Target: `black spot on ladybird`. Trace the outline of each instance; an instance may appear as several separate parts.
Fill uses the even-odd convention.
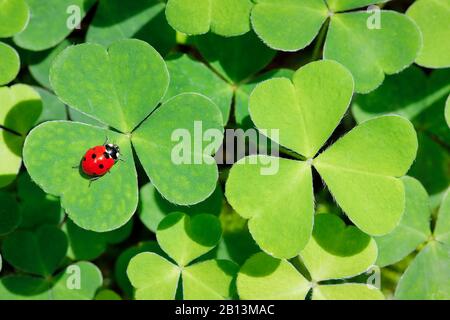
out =
[[[102,165],[101,163],[99,166],[100,169],[103,169],[104,167],[103,163]]]
[[[91,157],[93,158],[91,159],[95,159],[96,158],[96,154],[94,152]]]
[[[86,161],[86,157],[83,157],[83,161]]]

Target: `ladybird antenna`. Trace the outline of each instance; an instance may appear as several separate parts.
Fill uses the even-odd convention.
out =
[[[105,142],[102,144],[105,145],[108,143],[109,139],[109,138],[106,134],[105,138]]]

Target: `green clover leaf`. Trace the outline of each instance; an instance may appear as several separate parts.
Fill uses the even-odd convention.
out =
[[[55,92],[61,100],[72,107],[97,119],[123,132],[131,132],[159,103],[167,90],[169,79],[167,68],[161,56],[150,46],[144,42],[136,40],[121,40],[111,45],[107,50],[102,46],[94,44],[83,44],[67,48],[54,61],[50,73],[50,81]]]
[[[81,261],[68,266],[67,268],[49,280],[27,275],[10,275],[0,278],[0,300],[90,300],[94,298],[95,293],[102,284],[103,280],[100,270],[93,264],[89,262]],[[71,281],[70,277],[73,276],[74,269],[79,276],[79,289],[72,288],[68,285]]]
[[[406,15],[413,19],[417,24],[423,36],[423,47],[416,59],[416,63],[422,66],[430,68],[444,68],[450,66],[450,59],[448,53],[450,50],[450,27],[449,23],[450,19],[450,1],[446,0],[436,0],[426,1],[415,1],[407,10]]]
[[[149,183],[140,188],[139,218],[149,230],[156,233],[158,225],[164,217],[173,212],[181,211],[191,215],[199,213],[208,213],[216,215],[220,214],[222,207],[223,197],[223,193],[219,185],[216,188],[212,195],[205,200],[195,205],[187,206],[181,206],[171,203],[165,199],[163,197],[151,183]]]
[[[114,276],[116,281],[118,285],[126,295],[128,297],[134,297],[134,289],[127,275],[127,270],[129,263],[132,258],[140,253],[147,252],[152,252],[156,253],[161,256],[166,257],[165,253],[161,249],[156,241],[147,241],[143,242],[140,242],[136,245],[128,248],[121,253],[117,259],[115,263],[114,270]]]
[[[252,31],[242,36],[227,38],[210,33],[204,36],[195,37],[194,41],[201,54],[211,67],[231,83],[238,84],[246,80],[269,64],[277,52],[266,46]]]
[[[61,197],[61,206],[65,208],[71,219],[84,229],[96,231],[108,231],[124,225],[131,217],[137,206],[138,196],[136,171],[132,155],[131,143],[128,137],[109,130],[75,122],[59,121],[51,121],[40,125],[32,130],[25,141],[24,150],[24,162],[32,179],[46,192]],[[104,143],[106,137],[120,145],[122,155],[126,161],[122,162],[107,175],[90,186],[86,177],[73,167],[78,165],[82,156],[89,148]],[[78,188],[73,188],[74,184]]]
[[[41,226],[36,232],[22,231],[20,230],[13,233],[6,238],[3,243],[2,248],[4,259],[16,268],[25,272],[43,276],[51,276],[61,264],[63,259],[66,255],[68,244],[64,233],[55,226]]]
[[[207,214],[197,214],[192,217],[176,212],[165,217],[158,226],[157,236],[158,242],[163,250],[175,261],[176,265],[167,259],[156,253],[148,252],[139,253],[131,259],[127,271],[128,276],[132,284],[136,289],[136,298],[141,300],[146,299],[174,299],[177,291],[178,284],[181,278],[184,299],[221,299],[233,297],[232,281],[237,271],[237,266],[229,260],[208,260],[195,263],[190,263],[195,259],[203,255],[214,248],[220,240],[221,234],[220,222],[215,216]]]
[[[47,122],[37,127],[28,135],[24,148],[25,164],[33,180],[47,192],[61,198],[61,204],[73,221],[82,228],[98,232],[110,231],[124,225],[136,210],[138,199],[137,178],[131,142],[146,172],[153,184],[165,198],[175,203],[188,205],[197,203],[207,198],[215,190],[218,174],[217,165],[211,161],[200,165],[175,165],[171,159],[171,151],[178,144],[171,139],[174,129],[186,129],[194,136],[194,121],[201,122],[205,130],[212,128],[222,131],[222,118],[220,112],[213,102],[200,94],[181,94],[170,99],[155,111],[166,91],[169,83],[169,75],[163,59],[152,47],[142,41],[133,39],[117,41],[107,50],[97,44],[84,44],[67,48],[55,59],[50,72],[50,81],[58,97],[75,109],[119,130],[118,132],[96,126],[74,122]],[[120,146],[124,161],[115,166],[109,173],[90,187],[86,177],[73,167],[78,165],[82,156],[89,148],[104,143],[106,137]],[[177,188],[173,188],[168,176],[181,178]],[[211,160],[214,150],[205,148],[203,158]],[[190,150],[192,156],[196,157],[195,150]],[[202,184],[197,183],[199,176],[203,180]],[[80,187],[73,188],[74,184]]]
[[[96,1],[92,0],[50,0],[46,1],[34,0],[26,0],[30,10],[30,17],[29,22],[24,30],[14,36],[14,41],[19,47],[34,51],[40,51],[48,49],[57,45],[72,32],[76,25],[72,28],[68,23],[70,19],[70,6],[76,6],[79,10],[82,19]]]
[[[27,59],[29,70],[34,79],[42,86],[51,90],[51,86],[49,78],[51,66],[54,60],[63,50],[71,45],[71,40],[64,40],[55,47],[42,51],[35,52],[31,51],[27,52],[26,61]]]
[[[182,55],[180,56],[172,57],[167,61],[167,65],[170,75],[170,84],[167,93],[164,98],[165,101],[183,92],[194,92],[202,94],[210,98],[220,109],[222,113],[224,126],[228,122],[233,96],[233,90],[232,86],[219,77],[206,66],[203,64],[192,59],[187,55]]]
[[[0,101],[2,101],[2,106],[0,109],[0,124],[1,128],[0,137],[0,156],[3,160],[0,166],[0,187],[9,185],[16,177],[19,171],[21,164],[22,145],[25,136],[41,115],[43,107],[41,99],[39,95],[32,87],[21,84],[17,84],[10,87],[0,87]]]
[[[311,164],[316,168],[338,203],[356,225],[368,234],[377,235],[389,233],[398,223],[404,210],[404,186],[398,178],[406,174],[416,154],[418,142],[413,127],[407,120],[396,116],[381,117],[361,124],[316,157],[317,153],[332,133],[346,111],[352,95],[353,82],[350,73],[336,62],[324,60],[306,65],[294,74],[292,82],[285,78],[271,79],[257,86],[250,96],[250,114],[257,127],[265,129],[280,129],[279,143],[299,154],[298,159],[309,159],[302,161],[260,155],[257,162],[254,155],[243,159],[232,167],[226,186],[226,196],[232,206],[243,217],[249,220],[249,229],[255,240],[264,251],[279,258],[295,257],[306,244],[311,235],[314,204],[312,185]],[[279,161],[279,171],[272,175],[261,175],[263,160]],[[273,185],[286,187],[274,190]]]
[[[180,142],[172,140],[172,135],[175,130],[182,128],[188,130],[189,136],[195,138],[197,129],[194,125],[194,121],[201,121],[202,130],[212,129],[222,134],[223,129],[222,124],[223,120],[220,111],[214,103],[203,95],[191,93],[177,95],[168,101],[151,115],[133,134],[132,141],[141,162],[147,174],[152,180],[154,186],[169,201],[182,205],[196,204],[210,196],[216,187],[218,176],[218,168],[211,154],[206,153],[208,148],[197,150],[196,143],[189,144],[189,150],[182,149],[183,158],[188,158],[193,165],[178,165],[171,161],[172,152],[176,149]],[[167,176],[177,177],[177,188],[174,188],[171,180]],[[200,157],[205,160],[201,165],[196,164],[195,159]],[[221,146],[216,145],[214,152]]]
[[[358,11],[354,12],[340,12],[358,8],[381,1],[317,1],[311,0],[305,1],[285,0],[281,1],[269,0],[258,0],[253,8],[251,17],[253,28],[260,38],[269,46],[277,50],[290,51],[297,51],[309,45],[322,28],[321,34],[316,45],[319,50],[327,31],[323,53],[324,59],[336,60],[348,68],[351,72],[355,80],[355,92],[366,93],[372,91],[382,83],[385,74],[392,74],[400,72],[414,61],[421,47],[421,34],[417,26],[409,17],[393,11],[381,11],[377,17],[379,25],[371,22],[373,12]]]
[[[377,262],[378,266],[383,267],[387,265],[393,264],[399,261],[415,250],[420,244],[427,240],[431,233],[430,226],[430,204],[428,194],[420,182],[413,178],[405,176],[402,180],[405,187],[405,194],[406,198],[405,207],[405,211],[399,225],[390,233],[384,236],[379,237],[375,237],[379,251]]]
[[[12,232],[18,227],[21,222],[22,218],[20,214],[19,207],[18,203],[14,196],[8,193],[4,192],[0,192],[0,202],[2,205],[0,208],[0,236],[3,236]]]
[[[433,198],[432,203],[433,208],[437,206],[449,184],[450,178],[450,173],[449,169],[450,157],[446,148],[450,146],[450,131],[445,119],[445,108],[446,100],[450,93],[450,85],[448,81],[450,70],[435,70],[428,76],[418,67],[412,66],[400,74],[387,77],[385,82],[376,90],[366,95],[358,95],[354,100],[352,111],[353,115],[358,123],[386,114],[397,114],[412,121],[418,132],[419,146],[417,159],[408,174],[419,179]]]
[[[304,1],[288,0],[257,0],[252,12],[251,18],[252,26],[255,31],[268,46],[276,50],[289,51],[296,51],[306,46],[311,43],[328,17],[328,10],[325,1],[308,0]],[[287,25],[291,31],[287,32],[286,27]],[[297,32],[292,32],[292,30],[300,30]]]
[[[388,0],[326,0],[327,5],[333,12],[337,12],[355,9],[363,7],[374,4],[379,4],[384,3],[390,1]]]
[[[35,229],[42,225],[58,225],[63,219],[64,213],[61,209],[60,203],[58,198],[47,194],[33,182],[27,173],[22,173],[17,180],[17,194],[19,201],[19,207],[21,219],[20,228],[27,229]]]
[[[402,276],[395,291],[395,297],[398,299],[416,299],[447,300],[450,298],[450,281],[446,274],[446,270],[450,269],[450,193],[449,189],[447,189],[441,204],[433,234],[408,267]]]
[[[249,18],[251,9],[253,5],[251,0],[201,0],[193,2],[188,0],[169,0],[167,3],[166,14],[169,24],[177,31],[191,35],[195,35],[207,33],[210,30],[215,33],[226,37],[241,35],[248,32],[250,28]]]
[[[133,1],[124,6],[121,0],[110,0],[106,2],[102,1],[100,2],[93,20],[89,27],[86,37],[86,42],[97,43],[107,47],[117,40],[131,38],[135,38],[146,41],[155,48],[163,55],[167,53],[176,43],[175,32],[167,23],[164,12],[165,4],[158,0],[153,0]]]
[[[220,221],[215,216],[207,214],[200,214],[190,217],[182,213],[173,213],[164,218],[158,226],[157,235],[158,242],[161,247],[180,267],[184,267],[198,257],[213,249],[217,244],[220,239],[221,233]],[[208,232],[203,231],[208,230]]]
[[[312,299],[382,299],[383,296],[380,291],[368,285],[347,283],[336,285],[327,284],[322,282],[331,279],[339,279],[351,277],[364,272],[375,262],[377,254],[377,248],[374,240],[353,226],[347,226],[338,216],[330,214],[319,214],[316,218],[313,235],[307,245],[300,253],[299,257],[309,273],[311,280],[307,280],[290,262],[272,257],[264,253],[257,253],[245,262],[238,273],[237,282],[238,293],[241,299],[304,299],[312,288]]]
[[[18,54],[14,48],[0,41],[0,55],[1,59],[0,64],[0,86],[8,83],[15,79],[19,72],[20,68],[20,58]]]
[[[119,294],[118,295],[115,291],[107,289],[105,289],[98,292],[95,297],[94,300],[104,300],[111,301],[118,300],[122,300],[122,299]]]
[[[67,256],[73,260],[94,260],[103,254],[106,250],[109,244],[113,244],[122,242],[130,235],[133,225],[131,220],[126,224],[120,228],[109,232],[99,233],[83,229],[79,227],[70,220],[67,220],[62,228],[68,240],[68,251]]]
[[[29,9],[27,4],[25,0],[4,0],[0,5],[0,20],[2,23],[0,26],[0,38],[7,38],[12,36],[22,31],[26,26],[30,17]]]

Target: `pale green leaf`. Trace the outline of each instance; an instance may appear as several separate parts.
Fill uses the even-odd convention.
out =
[[[331,285],[320,285],[314,288],[313,291],[312,300],[384,300],[384,297],[380,290],[376,288],[369,285],[363,284],[356,284],[345,283],[347,284]]]
[[[329,8],[334,12],[342,11],[360,8],[363,7],[374,4],[384,3],[390,1],[388,0],[325,0]]]
[[[153,252],[159,255],[164,257],[165,253],[161,250],[156,241],[148,241],[146,242],[140,242],[135,246],[128,247],[127,249],[120,254],[115,263],[114,270],[114,278],[121,290],[125,293],[127,297],[133,297],[134,293],[133,287],[127,275],[127,270],[130,260],[135,256],[140,253],[145,252]]]
[[[415,129],[409,121],[399,116],[384,116],[364,122],[340,139],[314,160],[314,165],[327,185],[339,205],[354,223],[363,231],[372,235],[384,235],[393,230],[398,224],[404,211],[405,203],[405,195],[403,183],[397,178],[406,174],[410,167],[416,155],[418,145]]]
[[[0,21],[2,21],[0,28],[0,38],[7,38],[12,36],[22,31],[26,26],[29,20],[30,16],[29,9],[27,4],[25,0],[5,0],[0,2]]]
[[[8,84],[10,82],[15,79],[19,72],[20,68],[20,59],[19,55],[14,48],[7,44],[0,42],[0,85]]]
[[[206,213],[217,215],[221,212],[223,199],[223,194],[220,186],[218,185],[212,195],[204,201],[192,206],[179,206],[171,203],[165,199],[161,195],[151,183],[149,183],[140,188],[140,195],[139,216],[141,220],[148,229],[156,233],[157,227],[161,220],[169,214],[178,211],[189,214]]]
[[[402,300],[446,300],[450,299],[450,279],[448,276],[448,270],[450,270],[450,249],[448,245],[440,244],[439,242],[433,241],[422,249],[410,265],[401,278],[395,292],[395,298]]]
[[[31,131],[26,140],[24,148],[24,162],[32,179],[46,192],[56,196],[61,196],[61,204],[71,219],[82,228],[99,232],[109,231],[118,228],[126,223],[135,211],[138,203],[138,193],[137,178],[130,141],[128,137],[112,131],[75,122],[57,121],[51,121],[40,125]],[[89,177],[84,174],[79,166],[83,156],[88,149],[104,143],[106,138],[116,143],[121,148],[121,155],[124,160],[114,166],[110,172],[90,185]]]
[[[30,86],[21,84],[17,84],[10,87],[0,87],[0,125],[14,132],[3,129],[0,130],[0,157],[2,160],[0,164],[0,187],[8,185],[14,180],[21,166],[21,158],[23,141],[26,134],[39,118],[42,112],[42,102],[38,93]]]
[[[259,83],[272,78],[285,78],[290,79],[293,77],[294,71],[289,69],[276,69],[267,72],[255,78],[251,79],[251,81],[242,84],[236,88],[235,95],[235,114],[234,114],[236,123],[243,129],[253,128],[254,126],[251,120],[249,110],[249,98],[251,93]]]
[[[434,236],[437,241],[450,245],[450,193],[449,188],[443,198],[438,214],[438,216],[434,232]]]
[[[420,0],[414,2],[405,13],[416,22],[423,36],[423,47],[416,60],[416,63],[422,66],[430,68],[445,68],[450,66],[450,0]]]
[[[50,81],[53,88],[61,100],[70,106],[96,119],[124,132],[130,132],[154,110],[166,92],[169,82],[169,75],[164,61],[157,51],[145,42],[138,40],[131,39],[118,41],[111,45],[108,50],[97,44],[83,44],[67,48],[55,59],[50,72]]]
[[[158,226],[156,236],[160,246],[171,258],[175,260],[180,267],[185,266],[195,259],[208,252],[216,246],[221,236],[221,229],[220,222],[216,216],[208,214],[198,214],[191,217],[183,213],[176,212],[168,215],[164,218]]]
[[[234,292],[233,281],[237,273],[238,269],[237,265],[227,260],[210,260],[198,263],[191,266],[187,267],[182,270],[183,294],[183,300],[214,300],[231,299],[235,295]]]
[[[295,0],[257,0],[252,12],[251,19],[253,28],[258,35],[268,46],[274,49],[285,51],[296,51],[305,47],[312,42],[314,38],[318,33],[322,25],[328,17],[328,10],[324,1],[310,0],[305,0],[301,1]]]
[[[174,299],[177,289],[178,283],[180,276],[180,269],[164,258],[154,253],[145,252],[137,255],[131,259],[127,271],[128,276],[132,284],[136,289],[136,300],[165,300]]]
[[[210,30],[217,34],[230,37],[244,34],[250,30],[250,25],[249,18],[251,9],[253,5],[251,0],[198,0],[193,2],[189,0],[169,0],[167,4],[166,15],[170,25],[175,29],[180,32],[192,35],[202,34],[206,33]]]
[[[217,106],[209,99],[203,95],[192,93],[186,93],[174,97],[165,103],[152,114],[133,134],[132,141],[141,162],[152,183],[162,196],[171,202],[182,205],[189,205],[199,203],[211,195],[215,189],[218,177],[217,165],[212,156],[218,149],[222,140],[222,116]],[[214,135],[212,143],[203,143],[203,133],[209,129]],[[174,177],[178,183],[173,184]]]
[[[237,280],[237,286],[240,299],[245,300],[304,300],[310,288],[309,282],[286,260],[279,260],[263,253],[257,253],[245,262],[238,273]]]
[[[312,277],[312,280],[317,282],[323,280],[347,278],[361,274],[374,264],[377,257],[377,247],[374,240],[354,226],[346,226],[344,222],[337,216],[332,214],[320,214],[315,217],[313,233],[311,239],[305,247],[300,253],[303,262]]]
[[[230,172],[226,186],[226,197],[234,209],[244,218],[249,219],[249,230],[255,240],[264,251],[279,258],[291,258],[297,255],[309,240],[312,231],[314,207],[313,202],[312,175],[310,166],[303,162],[265,156],[251,156],[242,159],[234,165]],[[268,175],[262,175],[261,173],[265,166],[271,162],[278,165],[276,174]]]
[[[416,179],[409,177],[404,177],[402,180],[404,184],[406,201],[404,214],[398,226],[390,233],[384,236],[375,238],[379,250],[377,262],[377,265],[381,267],[395,263],[399,261],[412,252],[422,243],[427,240],[431,233],[430,226],[430,205],[428,195],[425,189]]]
[[[377,88],[384,81],[384,74],[392,74],[397,73],[413,63],[421,47],[421,35],[415,23],[409,18],[397,12],[391,11],[380,11],[380,28],[369,26],[369,18],[372,13],[356,12],[332,15],[323,54],[324,58],[338,61],[350,70],[355,80],[355,91],[359,93],[367,93]]]
[[[14,36],[14,42],[22,48],[34,51],[41,51],[55,46],[59,43],[72,32],[76,25],[72,25],[75,19],[73,14],[79,9],[80,17],[83,18],[95,2],[95,0],[48,0],[44,1],[38,0],[26,0],[30,10],[30,19],[28,24],[24,30]],[[77,6],[75,10],[72,6]]]
[[[249,109],[252,121],[261,129],[279,129],[279,141],[275,141],[288,148],[308,158],[312,158],[328,139],[341,120],[347,109],[353,94],[353,82],[351,74],[339,64],[333,61],[320,61],[308,64],[300,69],[294,74],[292,82],[285,78],[272,79],[261,83],[255,88],[250,97],[249,104]]]
[[[222,113],[224,126],[228,121],[232,102],[233,92],[233,87],[218,76],[204,64],[194,60],[187,55],[182,55],[173,57],[167,61],[167,65],[170,75],[170,83],[168,91],[164,98],[165,101],[179,94],[186,92],[194,92],[202,94],[208,97],[218,106]]]

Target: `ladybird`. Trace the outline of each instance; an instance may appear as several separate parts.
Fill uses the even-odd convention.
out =
[[[120,158],[120,149],[117,145],[113,144],[106,143],[100,146],[96,146],[92,148],[87,151],[82,159],[81,163],[81,167],[84,173],[89,176],[96,178],[98,178],[108,173],[111,168],[115,165]]]

